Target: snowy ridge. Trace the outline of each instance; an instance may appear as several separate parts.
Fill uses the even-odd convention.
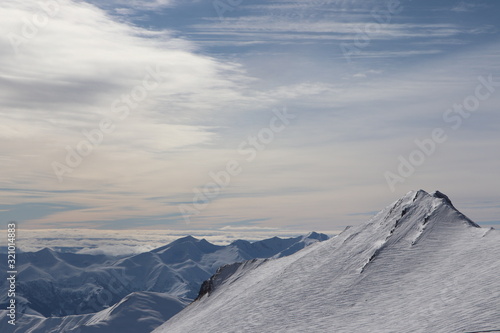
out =
[[[440,192],[429,193],[418,191],[411,192],[383,210],[363,225],[349,228],[333,239],[317,244],[286,258],[267,261],[232,278],[228,276],[209,294],[202,297],[153,332],[155,333],[212,332],[424,332],[440,333],[493,331],[500,329],[500,281],[498,277],[500,273],[500,234],[495,230],[481,228],[455,209],[448,198]]]
[[[247,261],[235,263],[222,266],[217,271],[210,279],[204,281],[200,289],[198,296],[195,301],[200,299],[206,295],[208,296],[221,286],[221,285],[231,283],[237,280],[241,276],[243,276],[246,272],[255,268],[267,261],[267,259],[255,259]]]

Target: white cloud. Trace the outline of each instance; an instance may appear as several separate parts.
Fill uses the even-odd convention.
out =
[[[289,231],[276,228],[257,228],[225,227],[220,229],[208,230],[199,229],[195,230],[115,230],[67,229],[51,229],[23,230],[19,235],[18,248],[25,252],[38,251],[46,247],[58,250],[86,254],[103,254],[115,256],[136,254],[149,251],[167,244],[181,237],[189,235],[201,239],[203,238],[216,245],[227,245],[238,239],[243,239],[251,241],[255,241],[278,236],[283,238],[294,237],[305,235],[311,231]],[[1,233],[3,237],[0,246],[5,246],[6,233],[4,229]],[[339,231],[326,233],[331,236]]]
[[[367,76],[366,74],[362,73],[357,73],[353,75],[353,77],[358,78],[366,78]]]
[[[172,161],[189,164],[194,160],[190,152],[197,150],[197,146],[211,144],[215,136],[212,126],[200,125],[202,119],[237,112],[252,99],[242,95],[241,88],[247,81],[239,65],[200,54],[194,44],[182,39],[175,38],[167,31],[151,31],[116,21],[102,10],[87,3],[67,0],[59,0],[46,12],[36,0],[2,4],[4,17],[0,25],[8,38],[0,39],[0,113],[2,120],[0,127],[0,156],[9,156],[9,161],[4,167],[0,180],[17,184],[19,193],[3,193],[4,204],[23,203],[22,190],[47,190],[44,196],[48,199],[95,207],[95,200],[102,200],[101,204],[117,211],[125,211],[113,185],[136,192],[163,195],[180,190],[173,182],[166,184],[158,181],[172,166]],[[73,172],[65,174],[65,181],[59,184],[51,165],[55,161],[66,164],[67,146],[75,149],[79,143],[88,139],[82,132],[96,129],[104,118],[112,119],[116,131],[105,136],[101,144],[95,148]],[[150,90],[142,102],[134,102],[128,117],[122,118],[123,113],[113,111],[113,103],[118,100],[121,108],[127,105],[122,96],[140,94],[146,78],[149,85],[153,87],[159,74],[161,83]],[[72,196],[53,194],[52,190],[76,189],[83,192],[90,190],[93,194]],[[107,214],[97,209],[84,209],[81,216],[108,218]],[[69,213],[66,222],[83,220]],[[184,170],[173,170],[170,176],[184,172],[193,166],[188,165]],[[154,4],[168,4],[163,1]]]

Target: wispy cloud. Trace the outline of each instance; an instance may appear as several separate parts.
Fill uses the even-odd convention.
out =
[[[292,18],[280,21],[273,21],[265,16],[247,16],[236,18],[228,18],[221,22],[214,19],[212,23],[199,24],[192,27],[197,30],[196,34],[201,35],[225,36],[225,38],[236,37],[243,39],[253,39],[264,42],[268,40],[287,42],[292,39],[299,43],[301,39],[333,40],[337,41],[350,40],[356,38],[363,26],[371,21],[363,17],[365,20],[346,22],[338,22],[331,18],[324,18],[320,20],[308,21],[297,21]],[[378,24],[378,30],[370,34],[370,38],[374,40],[390,40],[408,38],[448,38],[457,35],[462,32],[457,26],[450,24]]]
[[[475,10],[479,8],[483,8],[488,7],[483,3],[478,1],[474,2],[467,1],[462,1],[452,8],[451,7],[451,11],[458,12],[470,12]]]

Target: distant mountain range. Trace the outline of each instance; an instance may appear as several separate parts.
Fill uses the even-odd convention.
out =
[[[500,233],[492,228],[481,228],[457,210],[446,195],[439,192],[429,193],[421,190],[409,193],[380,212],[366,223],[347,229],[336,237],[284,258],[273,260],[255,260],[223,267],[204,284],[197,300],[157,329],[153,333],[182,333],[191,332],[218,333],[243,332],[320,332],[351,333],[355,332],[414,333],[500,332]]]
[[[47,248],[37,252],[18,253],[18,261],[17,290],[18,314],[25,313],[19,319],[15,328],[7,324],[6,311],[0,311],[0,332],[82,332],[149,332],[185,307],[197,296],[203,281],[209,279],[219,267],[228,264],[258,258],[276,258],[290,255],[311,244],[329,239],[327,235],[312,232],[306,236],[284,239],[276,237],[252,243],[244,240],[238,240],[226,246],[217,246],[205,240],[188,236],[151,251],[126,257],[116,258],[106,256],[57,252]],[[0,283],[0,309],[5,309],[7,305],[7,281],[3,279]],[[7,271],[6,262],[2,261],[0,267],[1,271]]]

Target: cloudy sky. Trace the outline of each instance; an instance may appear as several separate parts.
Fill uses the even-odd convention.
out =
[[[362,221],[412,189],[440,190],[450,196],[457,208],[482,225],[500,225],[500,107],[500,71],[499,4],[495,1],[383,1],[333,0],[301,1],[157,0],[111,1],[30,0],[2,2],[0,62],[0,212],[3,221],[17,220],[24,229],[88,229],[243,230],[303,230],[334,231]]]

